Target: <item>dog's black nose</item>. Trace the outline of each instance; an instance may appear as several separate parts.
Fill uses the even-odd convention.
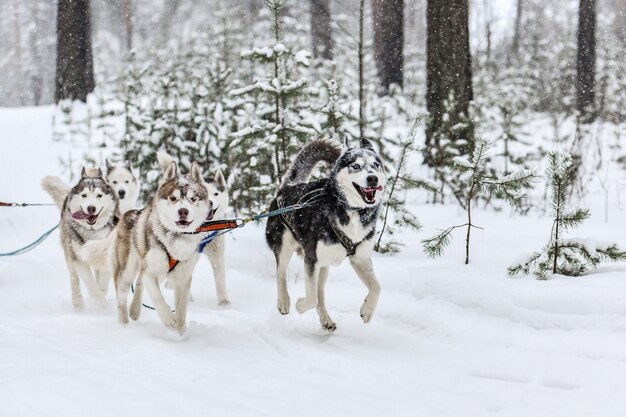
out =
[[[96,210],[96,207],[94,206],[88,206],[87,209],[87,213],[90,214],[95,214]]]
[[[118,193],[120,199],[124,199],[126,192],[126,191],[122,189],[123,190],[119,190]]]
[[[366,182],[368,187],[377,187],[378,185],[378,177],[375,175],[369,175],[368,177],[367,175]]]
[[[183,219],[187,217],[189,212],[188,209],[182,208],[178,210],[179,217]]]

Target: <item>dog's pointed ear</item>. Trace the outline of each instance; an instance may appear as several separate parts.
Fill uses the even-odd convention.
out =
[[[373,150],[373,144],[368,140],[364,138],[362,138],[361,141],[361,148],[365,149],[369,149]]]
[[[346,136],[344,136],[343,146],[342,147],[344,152],[352,148],[349,145],[349,138],[346,134]]]
[[[179,172],[178,167],[175,161],[171,161],[166,170],[165,173],[164,177],[165,181],[170,181],[178,177],[179,176]]]
[[[101,168],[99,167],[98,166],[96,174],[96,178],[98,178],[102,179],[103,177],[103,173]]]
[[[125,168],[132,172],[132,167],[130,161],[126,160],[125,159],[123,163]]]
[[[223,187],[226,187],[226,181],[223,172],[218,168],[215,173],[214,180],[217,184]]]
[[[204,182],[204,180],[202,174],[202,170],[198,163],[195,161],[193,161],[190,172],[191,176],[191,178],[195,181],[200,182]]]
[[[87,172],[85,167],[83,165],[81,172],[81,179],[89,178],[88,177]]]
[[[114,167],[111,163],[107,157],[105,160],[106,167],[108,172],[110,172]]]

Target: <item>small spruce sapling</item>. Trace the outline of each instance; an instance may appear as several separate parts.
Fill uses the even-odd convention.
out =
[[[579,276],[584,273],[590,268],[596,268],[601,261],[617,261],[626,260],[626,251],[621,251],[616,244],[598,244],[590,240],[572,239],[563,239],[562,233],[579,225],[591,216],[589,210],[578,208],[568,208],[567,200],[575,172],[574,165],[570,154],[558,152],[549,152],[548,157],[548,165],[546,174],[551,194],[553,220],[549,243],[539,252],[535,252],[524,261],[508,268],[509,275],[524,274],[533,274],[539,279],[548,279],[551,274],[559,274],[569,276]]]
[[[490,144],[484,140],[477,138],[471,159],[458,156],[454,158],[453,170],[458,174],[462,188],[456,191],[455,195],[461,206],[466,212],[467,222],[463,224],[448,227],[440,233],[428,239],[423,240],[424,250],[430,257],[440,256],[451,241],[453,231],[458,228],[466,228],[465,264],[469,263],[471,229],[480,227],[474,224],[472,218],[472,202],[477,198],[494,196],[504,200],[514,207],[520,207],[524,198],[523,191],[532,184],[536,176],[531,170],[520,170],[500,178],[495,177],[487,167]]]
[[[406,171],[406,164],[411,154],[418,151],[415,142],[420,120],[416,119],[409,137],[401,138],[399,142],[400,153],[395,167],[395,172],[389,177],[387,184],[384,208],[380,216],[382,221],[382,228],[378,237],[374,250],[380,253],[398,253],[401,244],[391,238],[398,228],[419,231],[421,226],[416,216],[407,209],[405,199],[399,196],[404,191],[411,189],[424,189],[436,194],[437,190],[436,185],[424,180],[416,178]]]

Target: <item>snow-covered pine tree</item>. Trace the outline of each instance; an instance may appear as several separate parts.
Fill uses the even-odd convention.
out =
[[[402,245],[392,237],[399,229],[406,229],[417,231],[421,230],[421,225],[415,215],[406,208],[406,201],[404,196],[409,189],[424,189],[436,193],[436,185],[428,181],[416,178],[407,171],[406,166],[411,154],[417,153],[418,149],[415,142],[421,120],[417,119],[414,124],[409,136],[399,139],[399,155],[392,175],[388,178],[383,206],[380,216],[382,227],[374,248],[379,253],[397,253]]]
[[[596,268],[601,261],[617,261],[626,260],[626,252],[619,249],[615,243],[608,244],[604,243],[600,244],[588,239],[565,239],[562,235],[564,231],[574,228],[590,217],[590,212],[586,209],[568,207],[567,201],[574,171],[571,154],[551,151],[548,155],[548,163],[546,174],[551,194],[551,198],[553,218],[549,242],[542,250],[531,255],[525,260],[508,268],[509,275],[524,274],[533,274],[539,279],[547,279],[553,274],[559,274],[569,276],[579,276],[591,268]]]
[[[229,94],[234,98],[240,98],[247,101],[238,115],[242,120],[242,129],[232,134],[231,147],[237,150],[235,158],[238,169],[235,188],[240,189],[239,205],[254,210],[264,207],[284,173],[288,168],[295,153],[317,132],[315,128],[317,124],[310,101],[314,91],[307,87],[307,81],[303,75],[303,69],[309,66],[309,52],[304,50],[294,51],[283,44],[283,26],[282,22],[286,0],[266,0],[266,5],[270,11],[272,23],[273,45],[254,48],[241,53],[241,57],[261,65],[266,70],[249,85],[234,89]]]
[[[530,185],[535,179],[535,174],[529,170],[521,170],[499,178],[493,175],[491,170],[487,167],[490,144],[484,140],[477,139],[470,159],[458,156],[454,158],[454,164],[453,169],[463,186],[455,191],[455,195],[460,205],[466,212],[467,222],[463,224],[448,227],[440,233],[428,239],[422,240],[424,251],[431,257],[440,256],[451,241],[453,231],[458,228],[466,228],[465,265],[469,262],[471,228],[481,228],[473,222],[471,208],[474,201],[478,196],[488,197],[492,195],[502,199],[514,207],[519,207],[525,197],[522,191]]]

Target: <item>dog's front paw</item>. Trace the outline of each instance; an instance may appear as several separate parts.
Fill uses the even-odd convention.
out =
[[[332,321],[323,321],[321,324],[324,329],[331,332],[336,330],[336,323],[335,323]]]
[[[182,324],[177,324],[176,329],[176,330],[179,334],[179,335],[183,336],[187,328],[186,323],[180,323]]]
[[[362,306],[360,310],[360,315],[364,323],[369,323],[374,314],[375,308],[376,307],[373,303],[369,303],[367,299],[366,299]]]
[[[180,326],[178,324],[175,318],[171,313],[170,315],[166,315],[162,317],[161,318],[162,323],[168,328],[172,330],[178,331]]]
[[[279,298],[278,301],[277,306],[279,311],[281,315],[286,315],[289,313],[290,309],[290,298],[288,295],[287,297]]]
[[[134,321],[136,321],[139,319],[141,311],[141,304],[136,305],[138,304],[133,303],[130,308],[129,313],[130,318]]]
[[[226,307],[230,305],[232,303],[227,299],[223,299],[218,301],[218,305],[221,307]]]
[[[317,303],[313,303],[309,302],[307,298],[299,298],[296,304],[296,308],[299,313],[302,314],[307,311],[315,307]]]
[[[84,303],[82,298],[78,299],[73,299],[72,302],[74,309],[78,311],[82,311],[84,308]]]

